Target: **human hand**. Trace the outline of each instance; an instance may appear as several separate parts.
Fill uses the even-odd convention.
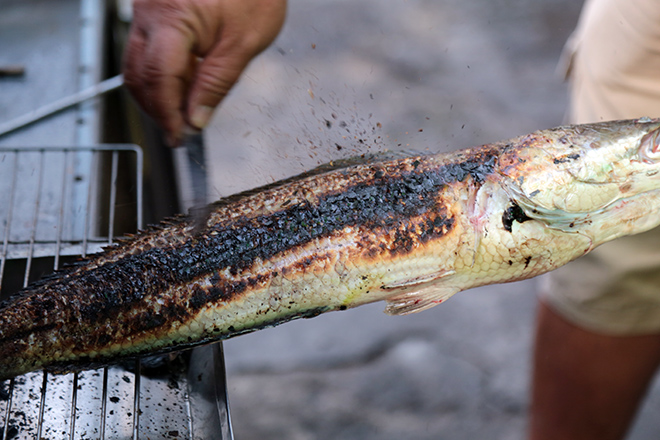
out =
[[[228,93],[252,58],[263,50],[275,39],[283,24],[286,11],[286,0],[135,0],[133,21],[126,50],[123,67],[125,84],[142,107],[149,114],[168,132],[170,143],[176,146],[185,123],[201,130],[208,122],[214,109]]]

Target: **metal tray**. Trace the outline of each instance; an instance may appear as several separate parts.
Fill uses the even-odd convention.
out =
[[[0,388],[0,439],[232,439],[225,384],[224,362],[220,344],[214,344],[174,357],[138,360],[129,364],[65,375],[52,375],[42,372],[31,373],[4,382]],[[89,147],[0,147],[0,258],[0,293],[3,298],[45,274],[62,267],[66,260],[91,254],[111,244],[115,235],[142,227],[142,156],[139,147],[128,145],[100,145]],[[120,210],[134,212],[134,216],[118,215]],[[126,226],[125,217],[133,217],[133,224]]]

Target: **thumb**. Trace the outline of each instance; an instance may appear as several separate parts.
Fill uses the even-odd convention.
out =
[[[207,125],[216,107],[224,99],[238,79],[245,68],[252,58],[252,53],[234,50],[227,52],[227,48],[220,44],[213,49],[199,64],[189,90],[189,99],[187,105],[187,112],[188,123],[194,127],[201,129]]]
[[[205,127],[211,118],[213,111],[228,93],[250,61],[274,40],[282,27],[286,13],[286,0],[260,0],[256,1],[240,0],[228,0],[225,4],[223,19],[218,22],[224,24],[215,35],[215,45],[200,44],[196,51],[198,55],[203,57],[189,87],[186,111],[187,122],[194,127],[201,129]]]

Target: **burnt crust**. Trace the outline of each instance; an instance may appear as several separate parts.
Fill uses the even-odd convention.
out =
[[[411,252],[416,244],[439,238],[453,230],[456,221],[448,208],[447,187],[470,179],[479,185],[495,171],[498,149],[483,148],[453,155],[450,160],[439,160],[434,156],[417,156],[358,164],[351,162],[328,170],[323,168],[256,191],[237,195],[212,205],[209,217],[221,219],[200,230],[193,229],[190,219],[181,217],[127,239],[102,254],[30,287],[20,298],[5,303],[0,309],[0,356],[19,357],[28,347],[28,336],[33,335],[39,345],[35,352],[44,357],[66,345],[80,354],[80,363],[85,364],[85,352],[135,337],[139,344],[140,334],[165,335],[174,324],[193,320],[196,311],[211,304],[229,301],[276,276],[278,272],[256,275],[249,271],[257,260],[265,262],[319,239],[339,234],[348,226],[386,237],[390,241],[375,243],[365,236],[364,255],[400,256]],[[266,203],[289,192],[295,194],[304,190],[311,194],[295,198],[293,204],[283,200],[272,211],[262,210]],[[198,281],[203,278],[210,281],[211,286],[202,287]],[[324,187],[327,179],[336,183],[329,191]],[[163,295],[168,291],[177,292],[171,298]],[[46,335],[56,331],[55,340]],[[193,345],[196,341],[187,341],[183,346]],[[296,318],[288,315],[282,321]]]

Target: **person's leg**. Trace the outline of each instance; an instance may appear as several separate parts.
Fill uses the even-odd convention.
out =
[[[660,335],[628,336],[610,336],[590,332],[574,325],[562,318],[549,307],[541,302],[538,315],[532,391],[532,402],[530,426],[530,440],[619,440],[623,438],[660,360]]]

